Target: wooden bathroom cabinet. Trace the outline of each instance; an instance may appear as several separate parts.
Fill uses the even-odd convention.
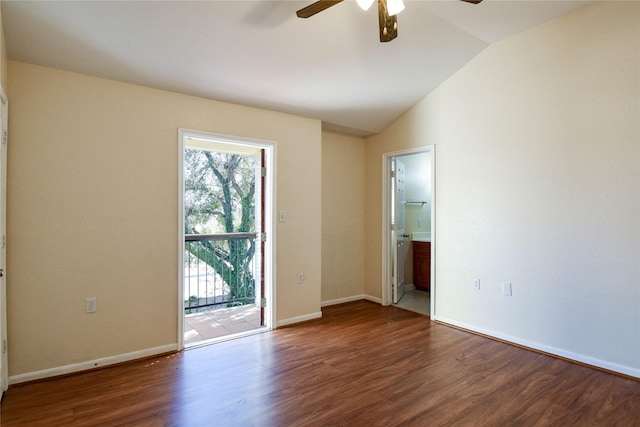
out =
[[[413,264],[414,284],[417,290],[430,291],[431,255],[431,243],[429,242],[413,241]]]

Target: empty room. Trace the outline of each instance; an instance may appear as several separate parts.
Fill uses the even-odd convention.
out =
[[[0,1],[0,6],[0,64],[2,143],[0,162],[0,422],[1,426],[84,425],[119,426],[514,425],[640,425],[640,1],[383,0],[374,1]]]

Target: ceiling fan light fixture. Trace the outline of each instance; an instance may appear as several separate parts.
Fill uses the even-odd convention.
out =
[[[369,9],[373,3],[374,0],[357,0],[357,4],[365,11]]]
[[[404,11],[405,6],[402,0],[386,0],[387,2],[387,8],[389,16],[394,16],[401,12],[403,9]]]

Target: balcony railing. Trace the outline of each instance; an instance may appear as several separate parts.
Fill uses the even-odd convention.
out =
[[[185,235],[184,292],[185,298],[184,305],[186,314],[205,311],[217,308],[237,306],[255,303],[256,297],[256,287],[255,283],[256,271],[256,233],[223,233],[204,235]]]

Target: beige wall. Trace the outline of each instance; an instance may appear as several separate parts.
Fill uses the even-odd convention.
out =
[[[436,225],[436,318],[609,369],[640,377],[640,2],[605,2],[583,8],[577,12],[492,45],[381,134],[367,139],[366,293],[380,296],[381,153],[435,143]],[[512,282],[513,297],[501,295],[501,282]],[[474,276],[481,279],[481,291],[471,289]]]
[[[364,294],[364,266],[365,170],[365,143],[363,138],[323,132],[322,143],[322,302],[339,300]]]
[[[178,262],[178,131],[180,127],[277,142],[277,209],[287,210],[287,223],[277,223],[277,321],[317,314],[320,310],[321,256],[321,126],[320,121],[198,98],[10,61],[9,66],[10,132],[8,191],[8,317],[10,352],[9,369],[13,376],[176,343],[178,311],[177,292]],[[84,298],[97,297],[97,314],[84,315]],[[305,284],[296,284],[298,271],[305,272]]]

